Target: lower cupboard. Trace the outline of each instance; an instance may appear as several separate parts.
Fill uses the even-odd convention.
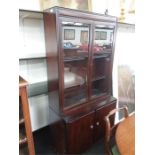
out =
[[[61,120],[54,123],[50,125],[51,134],[52,138],[51,140],[53,148],[58,154],[79,154],[85,151],[91,147],[93,143],[94,143],[103,138],[104,140],[105,130],[104,117],[112,110],[117,107],[116,106],[116,100],[114,100],[106,104],[87,113],[72,117],[73,118],[62,118]],[[111,123],[114,123],[114,115],[111,119]]]

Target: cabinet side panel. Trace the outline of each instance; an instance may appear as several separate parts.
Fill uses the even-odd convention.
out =
[[[65,136],[66,138],[65,131],[65,125],[64,121],[60,120],[56,122],[51,124],[50,126],[51,142],[54,152],[58,154],[64,154],[66,151],[66,140]]]
[[[46,13],[44,13],[44,21],[45,37],[46,53],[47,57],[47,61],[48,77],[48,83],[49,99],[49,103],[50,107],[56,110],[56,111],[59,110],[59,97],[58,92],[59,88],[58,79],[59,76],[58,71],[58,59],[57,42],[57,36],[56,31],[57,33],[56,26],[56,19],[54,14]],[[54,97],[54,101],[53,99]]]

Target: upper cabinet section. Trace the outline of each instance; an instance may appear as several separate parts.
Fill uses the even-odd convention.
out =
[[[115,32],[116,28],[116,18],[114,17],[97,14],[89,12],[80,11],[69,9],[54,7],[54,8],[47,10],[44,14],[45,38],[48,63],[48,75],[50,92],[54,94],[54,92],[59,93],[59,106],[61,111],[66,111],[73,108],[85,105],[91,104],[97,100],[105,99],[111,95],[112,65],[113,57]],[[57,75],[57,78],[53,79],[54,75]],[[51,100],[52,103],[52,97]]]
[[[100,55],[100,56],[104,54],[105,53],[113,52],[112,51],[113,38],[114,32],[114,28],[115,28],[114,26],[110,26],[102,24],[103,25],[99,24],[101,25],[95,25],[94,36],[93,54],[95,56]]]
[[[80,11],[71,9],[67,9],[62,7],[54,7],[47,9],[46,12],[53,13],[55,13],[59,15],[60,16],[79,17],[77,18],[90,20],[97,21],[104,21],[102,20],[109,22],[107,21],[112,22],[117,22],[117,18],[113,16],[105,15],[98,13],[91,12],[87,11]]]
[[[62,56],[64,61],[63,65],[64,79],[63,81],[64,85],[64,106],[66,107],[70,105],[73,105],[86,102],[88,99],[88,91],[87,87],[88,85],[87,81],[88,77],[87,70],[88,72],[88,59],[89,51],[88,49],[89,45],[89,41],[90,25],[85,23],[79,22],[75,22],[76,20],[69,21],[65,20],[61,20],[61,25],[60,32],[62,31],[62,42]]]
[[[68,61],[74,59],[85,59],[86,56],[88,59],[88,52],[89,38],[90,26],[91,25],[80,22],[75,22],[75,20],[73,21],[63,21],[61,22],[62,26],[62,32],[63,48],[62,46],[64,53],[64,61]]]

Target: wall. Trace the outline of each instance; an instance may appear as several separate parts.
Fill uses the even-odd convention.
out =
[[[21,58],[27,57],[25,58],[32,57],[41,57],[45,56],[45,50],[44,37],[44,33],[43,20],[42,19],[43,17],[41,13],[40,16],[37,18],[31,18],[27,15],[21,15],[19,19],[19,28],[20,44],[19,42],[20,47],[20,51],[22,51],[19,56]]]
[[[32,128],[33,131],[37,130],[49,124],[49,112],[48,105],[47,86],[47,74],[45,54],[45,45],[44,34],[43,19],[42,14],[37,15],[28,13],[20,13],[19,24],[19,31],[20,41],[19,46],[21,53],[20,51],[19,58],[20,58],[19,65],[19,74],[26,79],[29,83],[28,90],[30,113]],[[37,57],[41,57],[38,60]],[[33,16],[35,16],[36,17],[34,19]]]
[[[114,66],[117,66],[114,71],[118,73],[113,75],[114,76],[118,75],[116,76],[119,78],[114,80],[114,84],[118,83],[116,84],[118,85],[114,90],[114,91],[118,90],[117,94],[119,103],[119,105],[117,106],[122,107],[123,105],[127,105],[129,109],[129,112],[131,112],[135,110],[135,69],[137,61],[136,62],[135,54],[136,50],[135,52],[135,29],[134,25],[123,25],[123,24],[118,27],[118,31],[116,41],[116,46],[115,59],[117,59],[115,63],[114,62]]]
[[[19,0],[19,8],[22,9],[29,10],[33,10],[40,11],[41,7],[40,9],[40,0]]]
[[[106,9],[108,9],[108,13],[111,15],[116,16],[118,17],[120,12],[119,13],[119,9],[120,3],[119,5],[120,0],[103,0],[99,2],[95,0],[92,0],[92,7],[93,5],[92,10],[93,12],[102,13],[104,14]]]

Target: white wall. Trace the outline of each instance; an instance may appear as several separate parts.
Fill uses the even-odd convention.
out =
[[[135,54],[133,53],[138,52],[135,49],[135,27],[132,25],[126,25],[120,24],[122,25],[118,25],[117,33],[116,38],[115,53],[114,57],[113,74],[113,94],[119,101],[119,97],[118,93],[119,89],[118,84],[119,79],[118,70],[118,66],[121,65],[128,65],[132,70],[134,75],[135,73],[136,61]],[[116,123],[119,119],[118,114],[116,114]],[[117,107],[119,106],[117,103]]]
[[[126,64],[130,65],[133,69],[133,71],[137,62],[134,60],[136,60],[134,56],[135,52],[136,52],[135,49],[135,27],[133,26],[121,26],[123,27],[118,27],[118,31],[116,41],[116,53],[119,57],[118,56],[119,62],[118,60],[118,65]]]
[[[106,9],[108,9],[108,14],[115,16],[118,16],[119,14],[119,4],[120,0],[99,0],[101,1],[97,0],[92,0],[92,10],[93,12],[102,13],[104,14]]]
[[[17,1],[19,2],[19,9],[32,10],[40,11],[40,0],[21,0]]]
[[[49,124],[49,119],[48,96],[44,93],[47,92],[47,69],[46,60],[45,58],[39,59],[22,59],[25,58],[30,58],[45,57],[46,55],[45,50],[44,29],[42,15],[38,14],[37,15],[28,13],[22,13],[24,14],[20,14],[19,23],[19,34],[20,38],[19,47],[19,58],[21,59],[19,63],[19,74],[25,79],[29,82],[29,86],[27,87],[28,93],[28,95],[34,97],[29,97],[29,103],[32,131],[33,131],[37,130]],[[37,16],[34,19],[33,16]],[[36,95],[38,94],[43,94],[41,95]]]
[[[99,0],[101,1],[97,0],[92,0],[92,10],[93,12],[102,13],[104,14],[106,9],[108,9],[108,14],[113,16],[120,17],[121,13],[120,6],[120,0]],[[133,23],[134,25],[135,21],[135,14],[128,13],[129,8],[131,5],[130,3],[133,1],[127,0],[125,1],[124,10],[125,18],[124,22],[127,23]]]
[[[38,57],[44,57],[45,55],[45,49],[44,38],[44,34],[43,19],[39,18],[32,18],[25,16],[20,16],[19,21],[19,31],[20,41],[19,45],[20,49],[19,50],[23,52],[19,52],[19,58],[23,58]]]
[[[114,57],[113,74],[113,92],[114,96],[118,98],[118,65],[125,64],[130,65],[133,70],[134,73],[136,62],[134,56],[135,48],[134,50],[135,40],[135,27],[132,25],[127,25],[119,24],[118,27],[116,36],[115,53]]]

